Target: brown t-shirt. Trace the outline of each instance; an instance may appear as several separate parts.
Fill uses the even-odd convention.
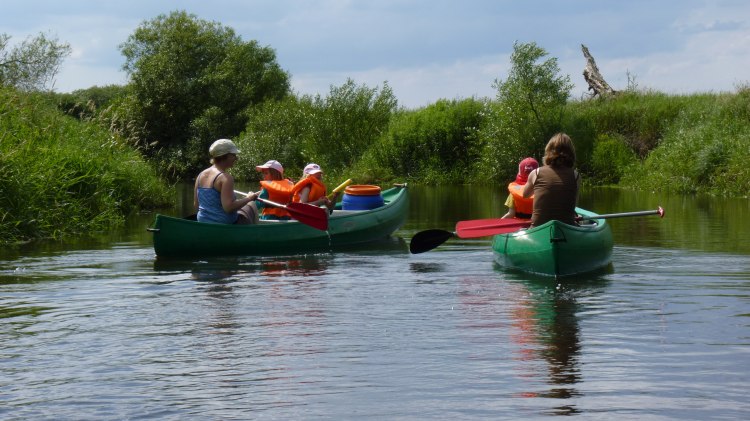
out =
[[[578,190],[577,180],[578,174],[573,168],[556,166],[542,166],[537,171],[537,175],[534,185],[534,199],[532,219],[532,226],[539,226],[551,220],[557,220],[575,226],[575,209]]]

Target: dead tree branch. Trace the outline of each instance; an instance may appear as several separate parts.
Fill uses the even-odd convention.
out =
[[[593,92],[592,97],[597,95],[602,96],[614,94],[616,93],[604,79],[597,66],[593,57],[586,46],[581,44],[583,54],[587,61],[586,66],[583,71],[583,75],[589,87],[588,90]]]

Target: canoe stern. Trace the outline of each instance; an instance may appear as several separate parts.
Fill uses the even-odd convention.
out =
[[[610,227],[603,218],[581,226],[571,226],[558,221],[551,221],[543,225],[514,233],[494,236],[493,247],[496,262],[502,266],[548,276],[562,277],[591,272],[606,266],[610,263],[613,246],[613,240]],[[595,214],[579,209],[579,213],[589,216]]]

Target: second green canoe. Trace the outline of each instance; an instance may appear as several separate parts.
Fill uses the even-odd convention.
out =
[[[540,226],[508,234],[496,235],[493,240],[493,247],[496,262],[502,266],[542,275],[552,276],[556,278],[591,272],[602,268],[610,264],[613,246],[613,240],[611,230],[605,219],[595,219],[597,214],[577,207],[576,212],[586,218],[593,217],[593,219],[585,220],[581,226],[573,226],[557,221],[550,221]]]
[[[329,219],[329,227],[327,231],[321,231],[296,221],[263,221],[254,225],[233,225],[205,223],[162,215],[157,215],[152,227],[148,228],[154,235],[154,248],[157,255],[161,257],[202,256],[217,255],[270,255],[304,253],[330,250],[385,239],[402,226],[406,219],[408,210],[408,191],[405,185],[382,191],[384,205],[371,210],[353,211],[335,210]]]

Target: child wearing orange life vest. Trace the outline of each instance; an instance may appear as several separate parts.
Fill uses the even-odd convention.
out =
[[[300,181],[296,183],[293,189],[293,202],[302,203],[307,203],[316,206],[325,205],[329,210],[333,208],[335,201],[330,200],[326,195],[327,191],[326,187],[322,180],[322,171],[319,165],[314,163],[310,163],[303,169],[303,177]]]
[[[292,191],[294,184],[291,180],[283,178],[283,167],[277,160],[271,160],[262,165],[256,166],[256,170],[262,172],[264,178],[260,183],[262,187],[261,191],[258,193],[258,197],[280,204],[285,205],[292,201]],[[260,220],[288,220],[292,218],[286,209],[263,204],[265,203],[258,201],[258,208],[261,212]]]
[[[502,218],[506,219],[511,218],[530,219],[533,211],[533,195],[528,198],[523,198],[523,190],[526,183],[531,172],[539,167],[538,162],[533,158],[529,157],[522,160],[519,164],[519,170],[516,179],[508,185],[509,194],[505,204],[509,209],[507,213]]]

